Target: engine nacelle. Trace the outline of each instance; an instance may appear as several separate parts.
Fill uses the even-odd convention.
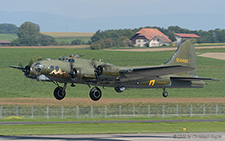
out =
[[[72,80],[77,79],[82,79],[83,75],[83,74],[80,68],[73,68],[71,72],[70,73],[71,78]]]
[[[119,76],[119,69],[116,67],[112,65],[104,64],[105,65],[100,65],[96,68],[95,72],[97,76],[110,77],[114,78]]]

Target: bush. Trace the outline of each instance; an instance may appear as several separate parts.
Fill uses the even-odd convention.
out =
[[[85,45],[85,42],[79,39],[75,39],[77,40],[73,40],[71,43],[71,45]]]

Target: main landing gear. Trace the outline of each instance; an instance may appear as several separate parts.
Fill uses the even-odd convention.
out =
[[[62,87],[59,86],[58,83],[56,83],[58,87],[55,88],[54,92],[54,96],[57,100],[61,100],[65,97],[66,93],[66,91],[65,93],[67,83],[64,83],[64,86]]]
[[[65,95],[66,97],[66,92],[67,82],[66,84],[65,82],[63,87],[59,86],[58,82],[53,82],[56,86],[57,84],[57,86],[54,91],[54,96],[57,100],[61,100],[64,99]],[[93,87],[90,91],[89,93],[90,97],[93,101],[97,101],[101,98],[102,94],[101,90],[97,87]],[[75,85],[73,84],[70,86],[74,87]]]
[[[168,92],[164,90],[166,89],[164,87],[162,95],[164,96],[162,97],[167,97],[168,96]]]
[[[101,97],[102,93],[100,89],[97,87],[93,87],[90,91],[89,93],[90,97],[93,101],[98,101]]]

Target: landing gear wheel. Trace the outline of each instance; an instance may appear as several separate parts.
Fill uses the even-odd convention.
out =
[[[90,93],[90,98],[94,101],[98,101],[101,97],[102,94],[100,89],[97,87],[95,87],[91,89],[89,95]]]
[[[167,97],[168,96],[168,92],[164,90],[163,93],[163,97]]]
[[[122,93],[125,89],[125,87],[116,87],[114,88],[117,93]]]
[[[61,100],[65,97],[66,93],[63,89],[63,87],[56,87],[54,91],[54,96],[57,100]]]

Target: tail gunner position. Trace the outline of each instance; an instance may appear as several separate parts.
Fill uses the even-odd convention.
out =
[[[98,86],[109,87],[114,87],[116,92],[121,93],[127,88],[163,88],[163,96],[167,98],[168,94],[165,88],[203,88],[206,80],[217,80],[210,78],[199,78],[197,74],[197,70],[196,57],[195,49],[191,41],[183,41],[178,47],[176,52],[170,60],[164,64],[158,66],[146,67],[135,67],[131,68],[123,67],[118,67],[111,64],[98,61],[88,60],[84,59],[80,59],[78,55],[72,55],[69,57],[61,57],[56,60],[51,60],[49,59],[32,63],[26,67],[16,66],[10,66],[10,67],[22,70],[27,78],[35,79],[39,81],[53,82],[57,86],[54,91],[54,97],[59,100],[61,100],[65,97],[67,84],[70,83],[73,88],[75,83],[85,84],[89,86],[89,87],[94,86],[89,92],[91,100],[98,101],[101,97],[102,93]],[[60,86],[59,83],[64,83],[63,87]]]

